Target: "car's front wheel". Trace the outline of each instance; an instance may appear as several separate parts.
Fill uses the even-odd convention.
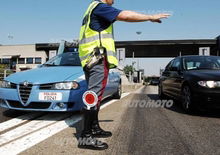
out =
[[[185,112],[189,113],[193,111],[194,110],[194,106],[193,101],[192,92],[189,86],[188,85],[184,85],[186,86],[183,86],[182,93],[181,92],[182,99],[181,104],[182,102],[182,106],[185,111]]]
[[[113,96],[114,99],[120,99],[121,97],[122,91],[122,87],[120,82],[117,89],[117,91]]]

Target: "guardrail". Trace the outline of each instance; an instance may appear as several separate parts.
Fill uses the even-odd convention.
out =
[[[5,69],[4,72],[0,72],[0,81],[1,81],[9,75],[13,73],[13,70],[7,69]]]

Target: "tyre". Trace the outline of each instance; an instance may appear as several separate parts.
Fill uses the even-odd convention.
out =
[[[119,83],[117,90],[117,91],[113,96],[114,99],[120,99],[121,98],[122,90],[121,86],[122,88],[121,83]]]
[[[184,85],[186,86],[183,86],[181,94],[181,103],[182,107],[185,112],[190,113],[194,111],[195,109],[193,102],[192,92],[189,86],[188,85]]]

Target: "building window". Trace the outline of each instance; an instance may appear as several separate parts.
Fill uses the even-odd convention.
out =
[[[3,58],[2,60],[2,64],[10,64],[10,59],[8,58]]]
[[[19,58],[18,60],[18,64],[25,64],[25,58]]]
[[[26,58],[26,64],[33,64],[33,58]]]
[[[39,58],[35,58],[35,64],[41,64],[42,60],[42,58],[38,57]]]

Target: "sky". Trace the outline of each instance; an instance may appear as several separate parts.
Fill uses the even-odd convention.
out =
[[[204,0],[115,0],[114,7],[124,10],[133,10],[139,12],[149,14],[160,13],[164,12],[173,14],[169,19],[163,20],[163,24],[151,23],[152,22],[137,23],[115,22],[114,26],[115,30],[115,39],[119,41],[134,40],[163,40],[186,39],[212,39],[220,35],[220,0],[210,0],[212,1]],[[11,44],[27,44],[60,42],[62,39],[70,41],[78,38],[83,14],[91,1],[87,0],[0,0],[0,44],[6,45]],[[143,32],[139,35],[137,35],[137,31]]]

